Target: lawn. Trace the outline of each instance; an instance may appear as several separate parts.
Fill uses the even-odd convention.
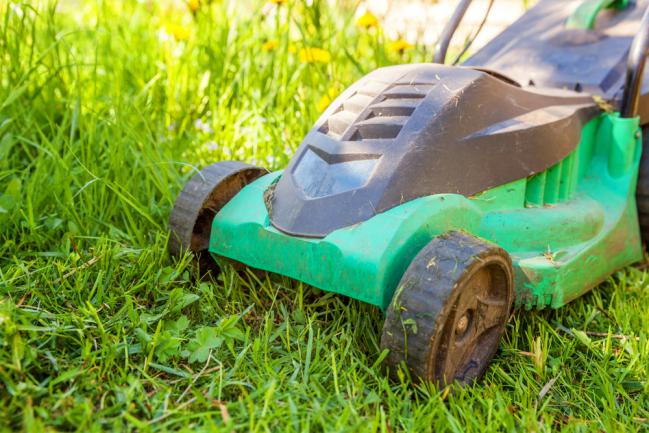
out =
[[[388,39],[378,28],[357,26],[353,0],[334,8],[325,1],[273,3],[227,1],[175,3],[96,0],[47,5],[0,1],[0,431],[265,431],[368,432],[429,431],[649,431],[649,276],[643,264],[622,270],[592,292],[558,311],[514,312],[491,368],[481,382],[464,389],[437,389],[429,385],[414,385],[406,376],[388,380],[381,367],[379,343],[382,315],[376,308],[282,278],[225,270],[217,279],[200,282],[190,276],[190,256],[176,262],[168,257],[166,223],[177,192],[197,168],[222,159],[237,159],[276,169],[284,167],[306,131],[331,99],[362,75],[381,65],[430,59],[431,49]]]

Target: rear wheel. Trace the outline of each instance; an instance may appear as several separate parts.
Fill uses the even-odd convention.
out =
[[[649,241],[649,126],[642,127],[642,154],[640,163],[636,193],[636,198],[642,242],[646,245]]]
[[[193,252],[201,274],[214,267],[214,263],[207,251],[209,246],[212,222],[217,212],[245,186],[261,176],[269,172],[265,169],[236,161],[224,161],[207,166],[191,178],[177,197],[169,221],[170,234],[168,248],[170,253],[175,256],[179,256],[188,250]]]
[[[388,310],[381,338],[382,347],[391,350],[385,362],[394,368],[403,362],[415,378],[432,381],[442,385],[456,381],[462,384],[471,383],[483,374],[497,349],[509,315],[513,299],[513,282],[511,261],[507,253],[499,247],[462,232],[450,232],[434,239],[422,249],[409,266],[399,284]]]

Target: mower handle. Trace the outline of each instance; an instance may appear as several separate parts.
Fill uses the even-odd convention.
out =
[[[625,118],[637,116],[642,81],[646,60],[649,53],[649,6],[645,12],[641,21],[639,30],[633,40],[629,51],[623,96],[620,110],[621,116]],[[434,55],[433,62],[443,64],[452,38],[466,12],[472,1],[473,0],[461,0],[451,18],[444,28],[440,36],[440,41],[437,47]]]
[[[624,91],[620,111],[622,117],[627,118],[637,116],[641,87],[644,70],[647,56],[649,55],[649,6],[645,11],[637,33],[632,42],[628,55]]]
[[[444,64],[449,45],[453,36],[466,12],[472,1],[473,0],[461,0],[454,12],[451,18],[444,27],[440,36],[440,41],[433,56],[433,62],[436,63]]]

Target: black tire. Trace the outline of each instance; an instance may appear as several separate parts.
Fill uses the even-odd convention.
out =
[[[649,241],[649,126],[644,126],[642,129],[642,154],[639,169],[636,193],[636,198],[641,236],[643,244],[647,245]]]
[[[381,338],[381,347],[391,350],[386,359],[388,366],[395,367],[404,362],[414,379],[427,380],[442,385],[456,381],[464,385],[472,382],[482,376],[497,349],[509,315],[513,300],[513,277],[511,261],[508,254],[501,248],[463,232],[450,232],[435,238],[423,248],[411,263],[401,280],[388,310]]]
[[[224,161],[207,166],[191,178],[177,197],[169,221],[169,229],[170,233],[168,249],[172,255],[179,256],[188,250],[193,252],[201,275],[215,266],[214,262],[206,253],[209,245],[212,222],[217,212],[245,186],[261,176],[269,172],[265,169],[235,161]]]

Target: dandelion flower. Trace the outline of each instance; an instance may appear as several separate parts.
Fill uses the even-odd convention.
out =
[[[405,50],[413,48],[414,46],[408,42],[403,39],[399,39],[397,40],[392,42],[388,44],[388,50],[395,52],[403,53]]]
[[[189,8],[193,13],[197,12],[200,7],[200,0],[188,0],[187,4]]]
[[[305,63],[321,63],[326,64],[331,61],[331,54],[326,50],[319,48],[312,47],[310,48],[304,48],[299,50],[299,56],[300,62]]]
[[[362,28],[368,29],[370,28],[377,27],[379,23],[377,17],[373,14],[371,12],[367,11],[356,21],[356,25]]]
[[[274,40],[269,40],[263,43],[262,48],[263,51],[269,52],[273,50],[277,47],[279,43],[278,41],[273,39]]]
[[[171,23],[166,25],[166,29],[167,33],[171,34],[175,39],[179,41],[183,41],[188,40],[191,34],[189,28],[175,23]]]
[[[317,104],[317,108],[318,112],[322,112],[329,106],[332,101],[326,93],[318,102]]]
[[[328,89],[327,93],[319,100],[317,104],[317,108],[319,112],[323,112],[331,103],[334,100],[338,93],[334,87]]]
[[[278,5],[280,5],[284,4],[288,1],[286,0],[270,0],[270,3]]]

